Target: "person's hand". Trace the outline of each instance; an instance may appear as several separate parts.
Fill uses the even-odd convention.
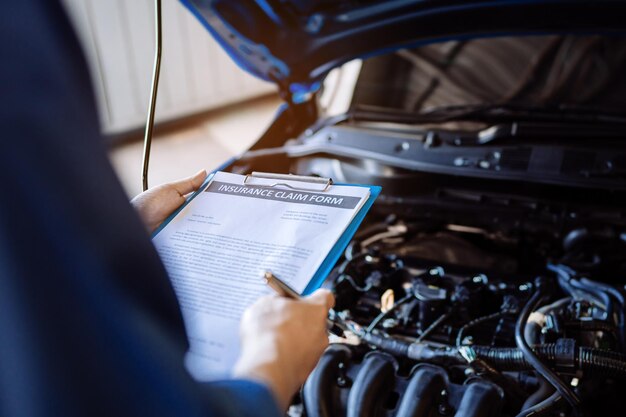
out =
[[[190,193],[197,190],[206,178],[207,174],[205,170],[201,170],[193,176],[177,181],[160,185],[152,188],[138,195],[131,200],[131,203],[139,214],[149,232],[153,232],[163,221],[185,202],[185,197]]]
[[[240,329],[242,344],[241,354],[234,371],[234,376],[256,380],[266,384],[274,393],[280,407],[285,410],[294,394],[304,382],[317,363],[328,343],[328,337],[326,331],[326,320],[329,309],[334,305],[334,298],[331,292],[324,290],[319,290],[300,301],[276,296],[264,296],[244,312]]]

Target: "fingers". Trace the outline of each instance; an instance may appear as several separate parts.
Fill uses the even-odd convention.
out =
[[[334,306],[335,302],[335,298],[331,291],[324,289],[318,289],[308,297],[305,300],[308,302],[325,306],[326,310],[330,309]]]
[[[206,170],[202,169],[194,175],[190,177],[185,178],[181,180],[170,183],[171,186],[182,196],[183,196],[197,190],[200,187],[207,176]]]

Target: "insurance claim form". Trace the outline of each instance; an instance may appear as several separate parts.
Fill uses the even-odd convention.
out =
[[[197,380],[210,380],[229,376],[239,353],[239,322],[244,309],[261,296],[270,292],[262,278],[265,271],[271,271],[300,293],[305,289],[328,254],[369,196],[370,189],[366,187],[334,185],[322,192],[311,190],[311,184],[281,179],[279,185],[272,179],[255,178],[253,184],[244,183],[245,176],[218,171],[205,189],[201,192],[169,223],[152,239],[168,272],[180,304],[190,344],[186,360],[187,368]]]

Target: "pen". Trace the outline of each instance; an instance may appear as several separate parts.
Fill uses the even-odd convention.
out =
[[[302,299],[302,296],[283,281],[277,277],[270,271],[266,271],[264,274],[264,278],[267,285],[271,287],[275,292],[282,296],[293,299],[297,300]],[[327,328],[330,333],[339,337],[344,337],[343,331],[335,322],[328,318],[327,319]]]
[[[301,295],[298,293],[287,284],[274,275],[271,271],[266,271],[264,274],[264,278],[268,286],[269,286],[277,293],[282,296],[293,299],[302,299]]]

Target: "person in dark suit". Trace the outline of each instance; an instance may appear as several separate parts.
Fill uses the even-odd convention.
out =
[[[14,2],[3,1],[0,17],[0,196],[0,417],[34,416],[278,416],[314,365],[327,342],[324,331],[326,312],[333,302],[331,294],[322,291],[301,302],[272,297],[261,299],[245,316],[242,327],[242,355],[232,380],[203,383],[195,382],[184,369],[183,360],[187,345],[179,308],[164,269],[146,233],[183,201],[181,196],[196,188],[205,174],[158,188],[132,201],[138,212],[132,209],[110,165],[99,130],[92,89],[81,50],[60,4],[55,0],[25,0]]]

